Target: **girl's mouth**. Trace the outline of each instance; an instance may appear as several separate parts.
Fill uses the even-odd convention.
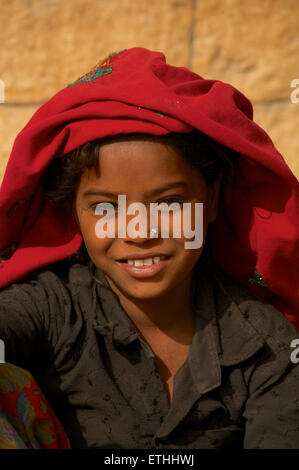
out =
[[[133,277],[138,278],[144,278],[151,277],[155,275],[161,271],[169,261],[169,256],[156,256],[152,258],[138,259],[131,259],[119,261],[116,261],[118,265]]]

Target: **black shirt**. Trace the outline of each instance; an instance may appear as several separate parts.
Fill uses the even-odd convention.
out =
[[[66,261],[35,272],[0,292],[0,336],[5,342],[6,360],[30,371],[37,381],[67,433],[73,448],[178,448],[182,449],[239,448],[299,448],[299,365],[291,362],[291,341],[299,335],[292,324],[272,306],[264,303],[223,273],[201,279],[194,335],[187,359],[174,376],[173,404],[169,405],[166,389],[155,367],[154,354],[122,307],[116,294],[111,291],[105,275],[98,269],[91,270],[83,264]]]

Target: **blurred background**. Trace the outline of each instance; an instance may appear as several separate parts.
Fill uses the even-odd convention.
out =
[[[299,178],[299,103],[291,103],[291,81],[299,78],[299,0],[78,0],[0,0],[0,74],[2,99],[0,105],[0,183],[16,136],[38,107],[63,87],[88,71],[100,60],[112,52],[135,46],[140,46],[164,52],[168,63],[179,66],[186,66],[206,78],[217,79],[231,83],[246,95],[254,103],[254,120],[267,131],[295,175]]]

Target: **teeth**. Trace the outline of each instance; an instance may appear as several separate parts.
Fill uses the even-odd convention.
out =
[[[140,267],[138,266],[143,266],[143,260],[141,259],[137,259],[139,260],[134,260],[134,266]]]
[[[152,266],[150,265],[155,264],[164,259],[165,259],[165,256],[157,256],[153,258],[139,259],[134,260],[132,259],[128,259],[127,262],[129,265],[133,265],[137,267],[148,266]]]

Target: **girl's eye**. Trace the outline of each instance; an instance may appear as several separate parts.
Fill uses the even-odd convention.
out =
[[[158,204],[158,205],[163,204],[161,207],[161,214],[165,209],[166,211],[171,210],[177,211],[183,209],[183,204],[184,200],[183,198],[175,197],[168,197],[170,198],[165,198],[159,201]],[[172,204],[175,203],[177,204],[173,207],[171,207],[171,203]],[[166,208],[165,206],[164,204],[166,204]]]
[[[102,212],[104,210],[108,212],[112,210],[112,207],[116,212],[118,209],[118,204],[115,202],[103,202],[101,203],[97,203],[93,204],[90,206],[93,211],[97,211],[96,210],[99,205],[98,211],[101,207]],[[184,201],[184,199],[179,197],[168,197],[170,198],[165,198],[159,201],[158,204],[163,203],[165,203],[169,205],[172,203],[176,202],[182,205]]]
[[[110,212],[108,211],[111,211],[113,207],[115,211],[116,210],[117,210],[118,203],[108,202],[102,202],[100,203],[96,203],[91,205],[91,209],[95,212],[98,207],[98,210]]]
[[[159,201],[159,203],[166,202],[164,203],[170,204],[176,202],[180,204],[183,204],[184,200],[185,199],[177,197],[174,197],[170,198],[164,198],[163,200]]]

